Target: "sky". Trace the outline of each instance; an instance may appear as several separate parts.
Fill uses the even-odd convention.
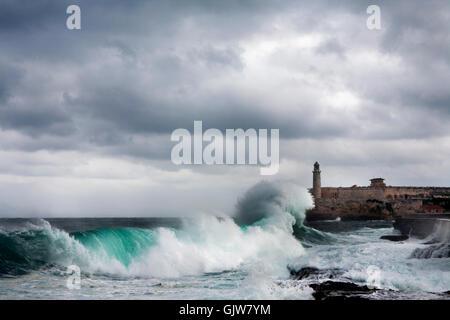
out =
[[[43,0],[0,0],[0,217],[101,216],[183,216],[197,213],[230,214],[245,190],[262,180],[290,181],[305,187],[311,187],[313,163],[317,160],[321,165],[323,186],[368,185],[371,177],[385,177],[387,185],[450,186],[450,1],[310,1],[270,0],[237,1]],[[280,170],[275,176],[261,176],[258,167],[231,165],[174,165],[169,157],[173,144],[169,137],[177,127],[193,131],[193,120],[202,120],[204,128],[278,128],[280,133]],[[74,3],[81,8],[81,30],[68,30],[66,8]],[[367,7],[374,4],[380,6],[381,30],[367,29]]]

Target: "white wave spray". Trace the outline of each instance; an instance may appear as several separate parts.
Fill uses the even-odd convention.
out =
[[[301,244],[293,235],[293,225],[304,220],[304,211],[312,205],[312,200],[306,189],[291,185],[265,182],[261,182],[249,190],[238,202],[236,220],[229,218],[219,218],[205,215],[194,219],[185,219],[183,228],[178,231],[164,228],[160,228],[156,237],[156,245],[152,246],[141,258],[135,260],[128,268],[128,272],[139,276],[175,277],[228,270],[239,268],[246,270],[259,270],[264,269],[266,274],[279,276],[287,273],[286,265],[290,260],[303,254],[303,248]]]

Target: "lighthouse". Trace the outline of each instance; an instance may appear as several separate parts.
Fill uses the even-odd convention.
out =
[[[321,198],[321,177],[320,172],[321,174],[320,167],[320,166],[318,162],[315,162],[314,166],[313,175],[313,186],[312,193],[315,199],[317,199]]]

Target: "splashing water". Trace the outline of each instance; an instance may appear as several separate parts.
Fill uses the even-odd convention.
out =
[[[303,254],[304,250],[300,242],[293,234],[294,223],[303,221],[305,209],[311,207],[311,199],[306,190],[292,186],[264,182],[257,184],[238,201],[236,219],[228,217],[221,218],[205,215],[190,219],[184,219],[181,229],[169,228],[142,229],[136,228],[101,228],[70,233],[55,228],[43,219],[20,230],[4,230],[0,233],[1,259],[0,272],[3,276],[25,274],[30,271],[56,265],[63,266],[78,264],[84,273],[106,275],[115,275],[128,277],[165,278],[200,275],[208,273],[236,270],[259,273],[263,272],[266,277],[288,277],[286,266],[291,259]]]
[[[378,222],[375,228],[366,228],[367,223],[351,223],[336,221],[322,223],[329,232],[320,231],[313,227],[303,225],[305,210],[312,207],[312,199],[306,189],[282,183],[261,182],[250,189],[237,201],[234,218],[203,215],[182,220],[181,226],[173,227],[162,226],[149,228],[100,226],[68,233],[43,220],[29,221],[13,227],[0,222],[0,298],[118,298],[174,298],[178,299],[209,298],[310,299],[312,291],[306,282],[291,280],[287,266],[340,269],[345,280],[364,285],[370,276],[367,269],[375,266],[383,278],[376,283],[383,288],[394,290],[418,290],[417,292],[442,292],[450,289],[450,273],[448,259],[410,259],[411,252],[423,245],[414,239],[403,243],[392,243],[378,239],[383,234],[392,232],[391,224]],[[68,290],[65,285],[67,265],[79,265],[83,274],[82,288],[78,291]],[[112,218],[108,226],[115,225]],[[86,224],[92,227],[92,221]]]

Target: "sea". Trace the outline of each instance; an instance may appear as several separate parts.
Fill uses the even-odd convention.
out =
[[[294,188],[287,193],[278,186],[267,184],[258,184],[237,201],[235,217],[213,216],[205,214],[182,218],[141,218],[0,218],[0,299],[316,299],[314,285],[333,281],[369,288],[363,299],[449,299],[450,281],[450,258],[414,258],[413,251],[430,246],[426,239],[411,239],[395,242],[379,239],[384,235],[396,234],[391,221],[342,221],[338,219],[330,221],[305,222],[305,211],[312,203],[306,189]]]

